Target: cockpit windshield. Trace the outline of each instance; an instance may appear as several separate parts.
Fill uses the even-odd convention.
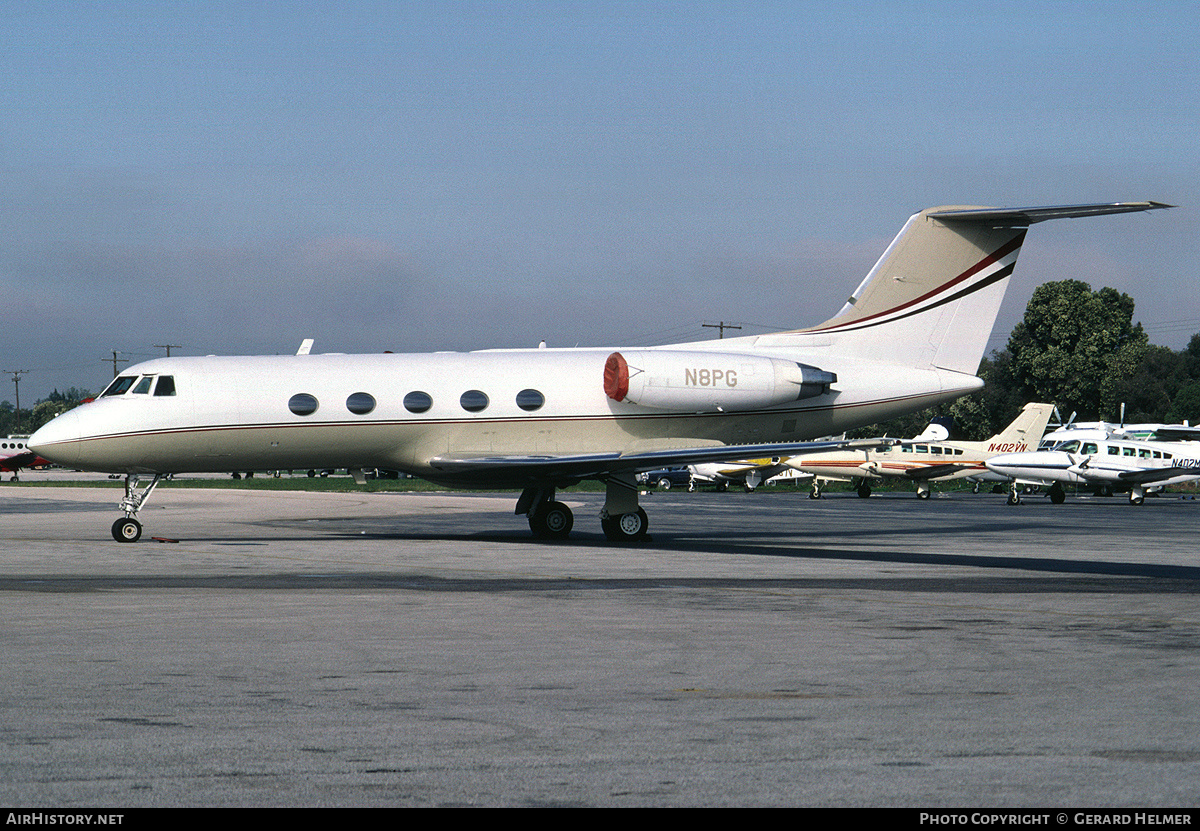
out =
[[[113,381],[100,396],[104,397],[118,395],[122,395],[129,390],[137,379],[137,376],[120,376]]]
[[[142,376],[121,376],[115,379],[103,392],[100,397],[119,396],[127,393],[134,394],[149,394],[153,388],[153,397],[174,396],[176,392],[174,377],[169,375],[159,376],[151,374]]]
[[[1061,452],[1074,453],[1079,450],[1080,442],[1077,440],[1068,441],[1062,442],[1056,445],[1054,449]]]

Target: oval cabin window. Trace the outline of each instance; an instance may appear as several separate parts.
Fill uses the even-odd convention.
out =
[[[346,402],[347,409],[354,414],[363,415],[367,414],[373,411],[376,405],[376,400],[370,394],[363,392],[357,392],[350,395]]]
[[[460,403],[463,409],[472,412],[479,412],[485,409],[489,403],[489,399],[487,395],[481,391],[477,390],[468,390],[461,395],[460,399]]]
[[[516,398],[516,402],[519,408],[525,411],[535,411],[539,409],[544,405],[545,401],[544,395],[537,390],[533,389],[524,389],[517,394]]]
[[[423,413],[429,410],[433,403],[430,395],[421,391],[414,391],[408,393],[404,398],[403,403],[406,409],[413,413]]]
[[[314,396],[304,393],[294,394],[289,400],[288,405],[291,412],[299,416],[305,416],[310,415],[318,409],[318,401]]]

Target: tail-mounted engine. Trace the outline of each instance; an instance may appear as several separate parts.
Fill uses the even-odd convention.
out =
[[[604,392],[616,402],[628,402],[648,407],[696,412],[711,411],[741,411],[777,405],[824,394],[837,379],[836,375],[812,366],[782,359],[729,353],[641,350],[612,353],[607,359],[604,372]]]

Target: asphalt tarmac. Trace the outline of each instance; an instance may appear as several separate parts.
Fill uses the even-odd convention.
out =
[[[331,494],[159,489],[141,515],[146,535],[135,545],[111,540],[118,490],[0,487],[0,804],[26,808],[197,806],[900,806],[923,808],[1193,808],[1200,802],[1200,565],[1195,543],[1200,501],[1154,497],[1137,509],[1118,496],[1007,506],[1001,494],[806,498],[805,491],[765,488],[756,493],[656,493],[643,498],[653,540],[630,547],[605,543],[597,523],[602,494],[559,492],[576,513],[575,535],[564,543],[534,541],[510,494]]]

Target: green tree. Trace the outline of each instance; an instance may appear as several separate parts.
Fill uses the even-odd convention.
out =
[[[1163,420],[1170,423],[1177,423],[1185,421],[1194,425],[1200,423],[1200,381],[1190,381],[1178,391],[1165,415]]]
[[[1077,411],[1081,418],[1092,416],[1114,421],[1118,414],[1123,381],[1133,376],[1142,362],[1148,346],[1148,339],[1140,324],[1132,324],[1134,301],[1127,295],[1106,287],[1093,292],[1088,284],[1076,279],[1042,284],[1035,291],[1027,307],[1023,320],[1011,332],[1008,347],[1020,395],[1026,400],[1051,402]]]

